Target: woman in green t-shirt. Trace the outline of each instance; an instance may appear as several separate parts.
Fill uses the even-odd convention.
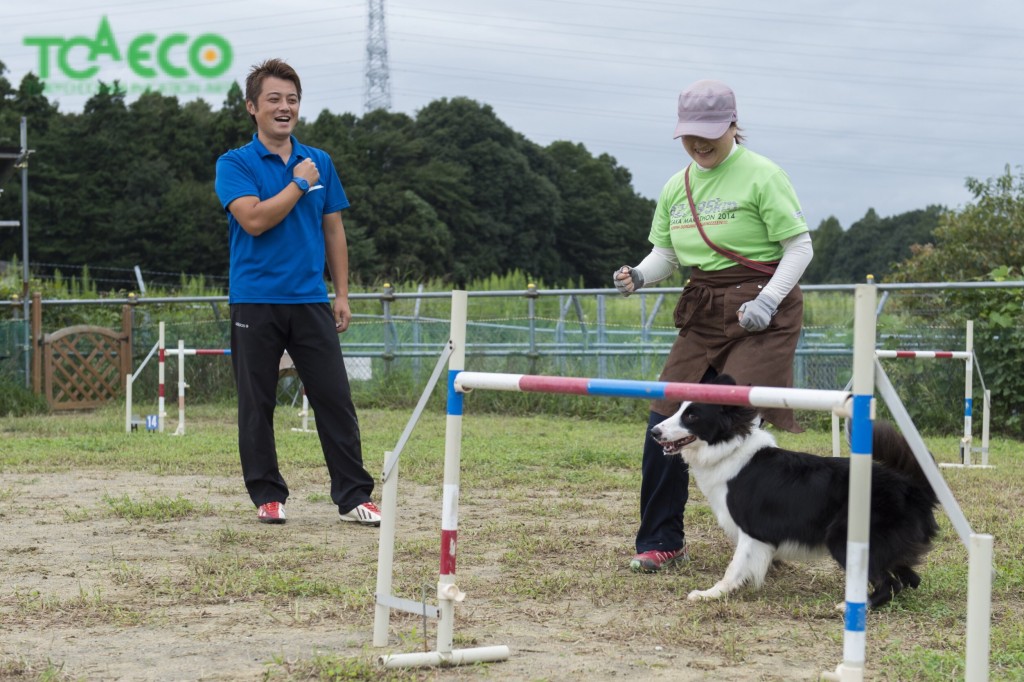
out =
[[[613,274],[614,285],[624,296],[667,278],[681,266],[690,268],[690,277],[675,309],[675,322],[680,331],[658,380],[666,382],[699,383],[728,372],[742,385],[792,387],[793,360],[802,325],[802,295],[797,283],[814,255],[807,225],[788,175],[774,163],[742,146],[733,91],[721,81],[701,80],[679,93],[678,120],[674,134],[693,161],[667,181],[660,195],[648,237],[654,248],[638,265],[622,267]],[[641,517],[631,569],[651,573],[672,562],[688,559],[682,517],[688,493],[688,469],[680,457],[664,457],[661,447],[645,432],[642,470]],[[763,420],[785,430],[799,431],[791,410],[764,409]],[[657,399],[652,402],[648,429],[676,412],[680,403]]]

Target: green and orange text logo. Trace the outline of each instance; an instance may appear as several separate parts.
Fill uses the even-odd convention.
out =
[[[233,53],[230,43],[222,36],[212,33],[204,33],[195,37],[179,32],[162,35],[148,32],[139,34],[120,45],[105,15],[101,20],[94,36],[78,35],[69,37],[55,36],[26,36],[23,40],[24,45],[38,49],[38,75],[41,81],[61,75],[68,79],[77,80],[91,79],[100,75],[103,66],[124,65],[140,79],[186,79],[190,78],[213,79],[226,74],[232,63]]]

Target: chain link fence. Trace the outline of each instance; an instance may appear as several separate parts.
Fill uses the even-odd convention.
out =
[[[671,318],[680,288],[649,289],[626,299],[609,289],[469,292],[466,369],[476,371],[655,380],[677,333]],[[358,405],[414,405],[449,336],[449,292],[399,293],[386,286],[382,292],[351,294],[352,325],[340,338]],[[230,344],[229,311],[224,296],[140,300],[132,307],[133,368],[150,360],[134,382],[135,403],[156,402],[158,387],[155,348],[160,322],[164,323],[167,347],[176,347],[180,338],[186,349],[227,349]],[[853,309],[852,286],[805,286],[805,324],[795,360],[795,385],[804,389],[843,389],[850,380],[852,367]],[[951,285],[944,288],[897,288],[881,290],[876,331],[879,349],[964,351],[967,320],[951,311]],[[885,360],[882,364],[920,427],[954,434],[962,429],[965,362],[952,360]],[[189,403],[234,400],[234,385],[229,355],[187,356],[184,376]],[[1024,326],[996,327],[983,320],[973,322],[976,357],[975,396],[994,383],[988,372],[988,357],[1001,358],[1006,348],[1024,349]],[[0,322],[0,372],[21,381],[26,378],[25,321],[11,318]],[[97,305],[123,305],[118,301],[44,301],[44,331],[49,332],[96,317]],[[284,403],[296,404],[300,388],[294,376],[283,377],[279,398]],[[176,394],[178,357],[168,357],[166,380],[168,398]],[[995,414],[1021,416],[1020,400],[994,405]],[[973,291],[984,307],[986,296],[1007,296],[1007,289]],[[1008,287],[1020,299],[1020,288]]]

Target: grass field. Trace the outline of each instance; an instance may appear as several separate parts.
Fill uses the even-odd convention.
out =
[[[633,575],[627,568],[638,518],[641,423],[475,413],[469,396],[464,423],[457,585],[469,596],[455,611],[456,648],[508,644],[512,654],[507,662],[441,670],[382,670],[375,664],[378,654],[433,650],[436,624],[408,615],[393,615],[388,648],[371,647],[378,532],[337,522],[316,435],[291,432],[299,420],[289,411],[279,411],[277,440],[283,472],[292,489],[285,526],[258,525],[239,475],[233,406],[190,405],[187,436],[123,432],[123,414],[117,408],[90,413],[0,419],[0,555],[4,556],[0,595],[0,679],[31,680],[324,680],[519,679],[812,680],[842,660],[843,621],[833,607],[844,600],[844,575],[830,562],[773,568],[762,591],[744,590],[721,602],[690,604],[684,596],[719,579],[732,552],[693,483],[685,520],[692,562],[658,575]],[[941,537],[921,570],[923,585],[867,619],[868,680],[956,680],[964,675],[967,553],[941,511]],[[973,530],[995,536],[990,680],[1024,680],[1024,444],[996,439],[992,444],[989,469],[942,469]],[[445,418],[438,412],[425,413],[402,457],[394,590],[400,597],[436,603]],[[410,416],[408,411],[364,410],[360,412],[366,467],[376,476]],[[828,455],[829,433],[779,434],[780,445]],[[957,460],[958,436],[926,438],[937,461]]]

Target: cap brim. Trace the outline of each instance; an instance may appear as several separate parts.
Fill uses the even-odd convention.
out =
[[[716,139],[724,135],[732,124],[732,121],[719,122],[697,121],[679,121],[674,132],[673,138],[677,139],[685,135],[701,137],[707,139]]]

